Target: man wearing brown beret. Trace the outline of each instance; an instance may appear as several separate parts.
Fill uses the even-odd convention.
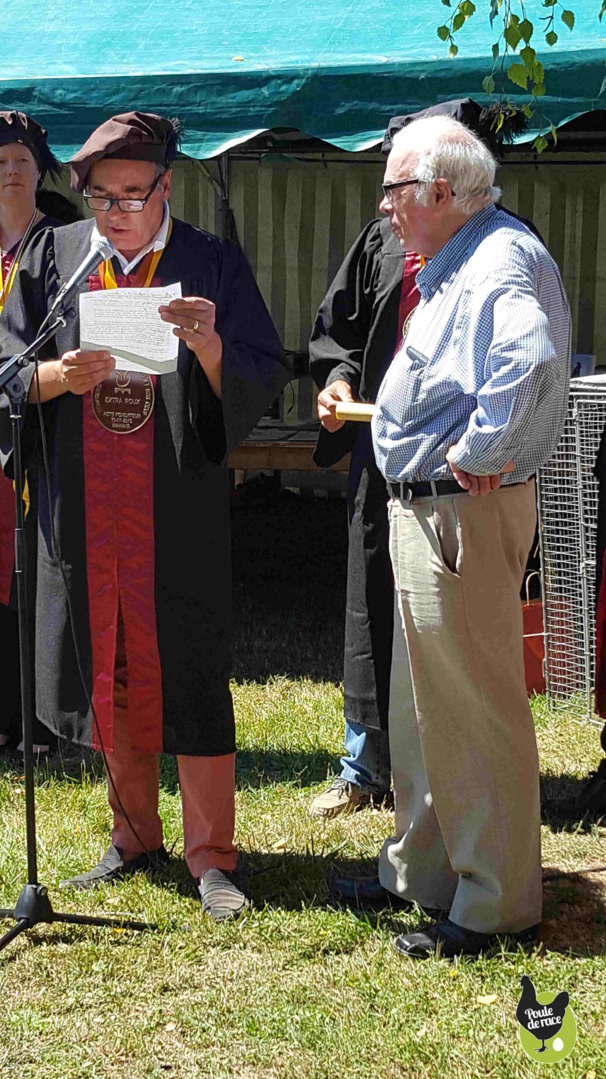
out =
[[[36,650],[38,715],[51,729],[72,740],[107,750],[109,800],[113,815],[112,845],[95,868],[63,884],[82,890],[167,861],[158,809],[158,753],[177,754],[183,806],[185,856],[205,910],[218,920],[239,914],[247,902],[232,874],[238,857],[234,844],[234,719],[230,690],[230,572],[227,452],[248,433],[289,378],[275,331],[241,249],[170,217],[168,202],[180,125],[155,115],[134,112],[112,118],[96,130],[72,162],[72,187],[83,194],[95,218],[44,234],[21,265],[9,340],[1,341],[4,356],[30,341],[57,293],[84,259],[97,232],[111,240],[117,252],[81,289],[181,285],[182,296],[159,310],[180,341],[177,371],[160,377],[128,372],[129,408],[126,430],[106,401],[119,397],[125,372],[117,372],[110,351],[81,351],[77,310],[72,308],[39,370],[40,391],[50,458],[51,491],[46,490],[35,409],[27,409],[23,433],[26,461],[35,461],[40,478]],[[8,415],[0,416],[0,444],[10,468]],[[53,555],[50,516],[59,550]],[[32,381],[30,403],[38,393]],[[69,601],[76,631],[72,636]]]

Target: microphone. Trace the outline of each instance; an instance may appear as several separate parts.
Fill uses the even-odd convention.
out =
[[[90,251],[86,256],[67,283],[61,287],[49,311],[47,318],[53,315],[60,310],[65,310],[80,287],[97,268],[102,262],[111,258],[115,252],[114,246],[110,240],[103,236],[99,236],[92,241]]]

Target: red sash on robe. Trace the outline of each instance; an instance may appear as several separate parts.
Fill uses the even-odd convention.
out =
[[[155,601],[155,548],[153,492],[154,423],[152,419],[136,431],[126,434],[115,434],[103,428],[93,415],[90,391],[83,398],[83,432],[88,590],[93,668],[93,702],[104,747],[113,749],[114,707],[114,677],[119,610],[123,619],[127,670],[126,694],[129,737],[132,749],[147,752],[161,752],[163,742],[163,711],[161,670],[157,635]],[[139,285],[138,275],[116,277],[118,288]],[[89,290],[98,290],[102,285],[97,275],[89,279]],[[93,723],[93,743],[99,749],[97,732]],[[154,277],[150,286],[157,287],[162,283]]]
[[[14,537],[15,523],[14,490],[12,482],[0,473],[0,604],[7,606],[9,601],[11,585],[14,568]],[[17,246],[16,244],[12,251],[5,254],[2,258],[2,277],[5,281],[9,276]]]
[[[396,353],[400,346],[404,324],[411,311],[418,305],[420,294],[416,281],[416,275],[421,267],[420,256],[414,252],[405,251],[402,285],[400,296],[398,327],[398,334],[396,348]]]

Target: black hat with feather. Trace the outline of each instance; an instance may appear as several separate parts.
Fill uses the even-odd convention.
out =
[[[458,121],[469,129],[483,141],[494,156],[498,157],[504,143],[512,141],[515,136],[524,132],[528,123],[523,113],[506,105],[495,105],[484,108],[472,99],[468,98],[444,102],[413,113],[393,117],[389,122],[382,145],[382,152],[388,154],[392,148],[394,136],[401,130],[415,121],[435,116],[445,116]],[[500,115],[504,115],[503,122],[499,125]]]

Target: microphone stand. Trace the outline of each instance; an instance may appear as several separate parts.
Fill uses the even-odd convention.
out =
[[[27,882],[21,892],[14,909],[0,909],[0,918],[13,919],[16,923],[0,940],[0,951],[20,935],[41,923],[58,923],[128,929],[140,931],[157,928],[156,924],[121,918],[114,918],[58,913],[53,910],[46,887],[38,882],[33,741],[33,697],[27,597],[27,565],[24,534],[23,481],[21,438],[22,403],[27,391],[20,375],[21,368],[27,366],[36,353],[66,322],[62,314],[58,314],[25,351],[0,364],[0,393],[5,392],[9,398],[13,451],[16,523],[15,532],[15,573],[17,589],[22,725],[24,756],[27,861]]]

